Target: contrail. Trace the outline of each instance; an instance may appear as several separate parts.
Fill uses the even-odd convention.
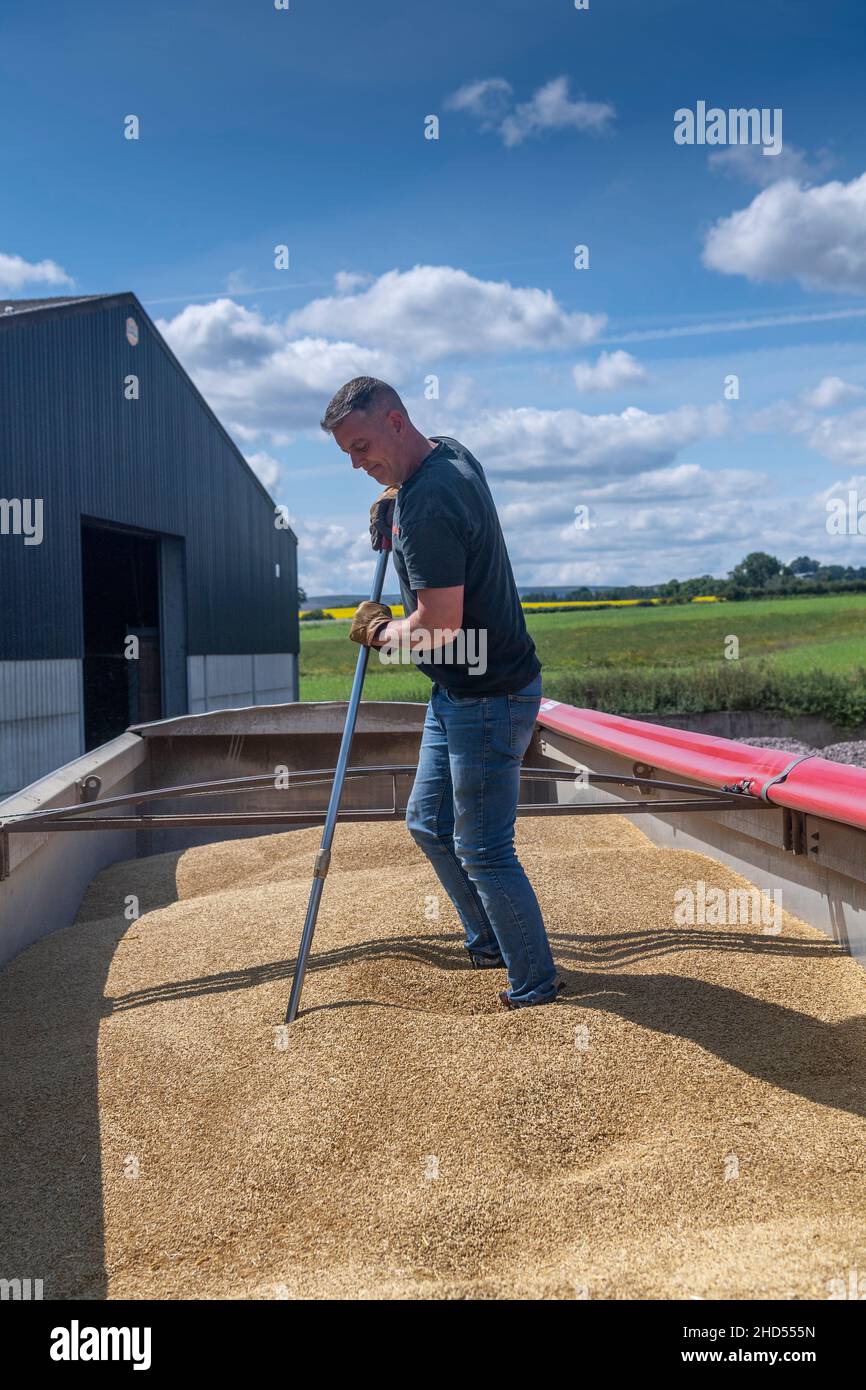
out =
[[[187,303],[195,300],[224,298],[239,299],[256,294],[280,292],[295,289],[310,289],[333,285],[333,279],[311,282],[293,282],[267,286],[232,289],[223,288],[215,291],[155,298],[147,296],[142,296],[142,303],[154,305],[176,303]]]
[[[608,343],[636,342],[744,331],[779,326],[786,326],[866,317],[866,308],[853,308],[820,313],[767,316],[753,319],[741,319],[728,322],[722,321],[630,332],[599,338],[593,341],[601,344]]]

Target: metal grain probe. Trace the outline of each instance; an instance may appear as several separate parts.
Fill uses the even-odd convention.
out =
[[[296,1020],[321,897],[330,862],[332,842],[370,650],[365,644],[359,650],[353,683],[320,846],[316,858],[311,889],[285,1021],[289,1024]],[[370,597],[373,602],[380,603],[390,547],[383,547],[379,552],[372,590]]]

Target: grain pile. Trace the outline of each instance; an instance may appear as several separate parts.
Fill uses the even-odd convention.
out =
[[[45,1297],[188,1298],[553,1298],[827,1297],[829,1283],[866,1264],[865,1085],[866,974],[824,936],[787,916],[778,936],[757,925],[675,925],[674,894],[699,880],[728,889],[744,881],[701,854],[656,849],[628,821],[608,818],[520,819],[517,846],[537,889],[569,996],[552,1007],[506,1013],[496,1003],[505,976],[466,969],[454,910],[440,890],[438,919],[427,916],[439,883],[402,826],[341,824],[325,889],[301,1016],[282,1048],[281,1025],[320,830],[297,831],[114,865],[94,879],[74,927],[41,941],[0,974],[3,1038],[2,1273],[45,1277]],[[122,915],[129,894],[140,900],[138,921]]]

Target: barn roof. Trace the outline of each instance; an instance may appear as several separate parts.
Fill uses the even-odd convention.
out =
[[[98,305],[105,308],[111,304],[128,303],[149,326],[156,340],[176,369],[186,380],[194,395],[225,439],[256,486],[272,506],[276,504],[273,495],[258,476],[233,438],[175,354],[132,290],[117,292],[76,296],[57,296],[38,299],[0,299],[0,326],[5,324],[7,328],[30,321],[32,315],[53,311],[79,310],[87,306]],[[292,527],[286,525],[285,529],[297,545],[297,535]]]

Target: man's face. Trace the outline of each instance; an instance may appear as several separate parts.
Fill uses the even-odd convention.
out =
[[[374,416],[361,411],[354,411],[333,429],[333,436],[339,447],[351,458],[353,469],[361,469],[384,487],[401,484],[402,480],[400,465],[400,450],[403,422],[402,417],[395,411]]]

